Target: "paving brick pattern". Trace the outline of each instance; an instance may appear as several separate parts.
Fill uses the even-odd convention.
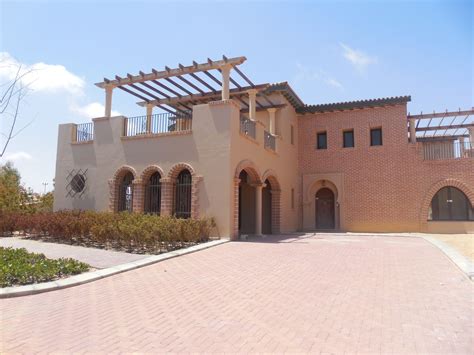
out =
[[[244,242],[234,242],[73,288],[20,298],[0,300],[1,353],[70,352],[110,353],[127,352],[151,353],[162,352],[196,352],[219,353],[223,352],[386,353],[471,353],[473,348],[473,284],[436,248],[421,238],[313,235],[298,238],[276,237]]]

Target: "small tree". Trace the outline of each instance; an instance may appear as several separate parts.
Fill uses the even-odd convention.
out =
[[[0,167],[0,210],[9,211],[16,211],[20,210],[24,199],[26,195],[22,192],[24,190],[20,184],[20,175],[17,169],[14,168],[11,162],[7,162],[6,164]]]
[[[24,80],[27,75],[31,73],[31,70],[27,71],[23,70],[21,65],[18,65],[15,69],[14,67],[15,73],[13,79],[8,79],[4,82],[0,82],[0,128],[2,128],[0,134],[2,138],[0,141],[0,158],[2,158],[5,153],[10,142],[28,126],[31,122],[19,128],[18,127],[20,109],[21,103],[27,93],[27,85],[24,85]],[[4,61],[0,62],[1,67],[11,66],[15,64]]]

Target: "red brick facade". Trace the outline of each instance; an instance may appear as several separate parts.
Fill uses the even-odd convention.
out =
[[[344,178],[344,196],[340,208],[344,210],[343,229],[354,231],[420,231],[427,222],[428,210],[432,197],[441,187],[449,185],[455,186],[462,190],[474,205],[474,167],[472,159],[458,159],[434,161],[423,160],[421,143],[412,144],[408,142],[406,105],[392,106],[303,115],[299,117],[299,171],[300,175],[322,173],[341,173]],[[383,146],[370,146],[370,128],[382,128]],[[355,148],[343,148],[343,130],[354,129]],[[316,150],[316,140],[317,132],[327,132],[328,149]]]

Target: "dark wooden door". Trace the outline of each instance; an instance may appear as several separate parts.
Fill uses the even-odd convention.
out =
[[[315,197],[316,217],[316,229],[335,229],[335,201],[334,193],[330,189],[326,188],[322,188],[317,192]]]

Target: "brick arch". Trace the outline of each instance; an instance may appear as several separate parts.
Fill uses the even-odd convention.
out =
[[[141,189],[137,188],[137,184],[140,184],[140,180],[136,171],[133,167],[127,165],[123,165],[115,172],[113,178],[109,180],[109,210],[114,212],[118,211],[119,195],[119,191],[120,181],[128,172],[132,173],[133,177],[133,211],[139,211],[139,207],[136,204],[137,198],[134,197],[141,194]]]
[[[242,160],[237,166],[235,172],[234,179],[238,179],[240,174],[244,169],[251,178],[253,183],[261,183],[263,182],[261,178],[260,177],[261,175],[258,168],[255,163],[254,163],[250,160]]]
[[[272,199],[271,200],[271,226],[272,234],[280,234],[281,210],[281,187],[276,175],[274,171],[268,168],[262,176],[262,180],[264,183],[267,179],[270,182]]]
[[[203,176],[197,175],[193,167],[189,164],[180,162],[174,165],[170,170],[167,178],[162,178],[162,215],[173,215],[175,195],[175,186],[178,175],[185,169],[189,171],[192,179],[191,196],[191,218],[199,218],[199,183],[202,179]]]
[[[431,186],[427,193],[425,195],[420,212],[420,221],[422,225],[427,224],[428,214],[429,208],[432,200],[435,194],[441,189],[449,186],[457,188],[465,194],[467,198],[470,202],[473,207],[474,205],[474,191],[471,189],[464,183],[456,179],[449,178],[447,179],[441,180]]]
[[[280,183],[279,182],[277,177],[275,173],[272,169],[269,169],[265,171],[262,177],[262,181],[264,182],[267,180],[269,181],[272,188],[272,191],[281,191]]]
[[[193,168],[190,164],[184,163],[181,162],[174,165],[170,170],[168,174],[168,178],[169,178],[173,181],[175,181],[181,171],[186,169],[187,170],[191,173],[193,180],[196,176],[195,170]]]
[[[157,165],[150,165],[144,169],[141,175],[141,178],[142,182],[146,183],[151,176],[156,172],[157,172],[160,174],[161,178],[165,177],[164,171]]]

